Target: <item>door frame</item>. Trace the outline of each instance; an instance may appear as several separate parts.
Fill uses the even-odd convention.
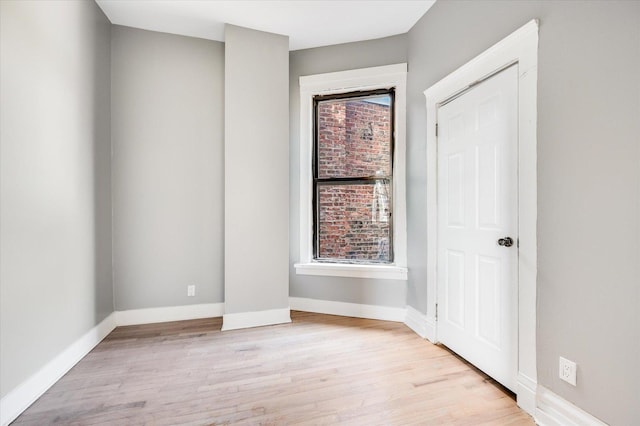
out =
[[[536,358],[536,309],[537,245],[536,234],[537,206],[537,91],[538,21],[534,19],[424,91],[426,99],[427,123],[427,304],[426,321],[428,325],[426,334],[428,339],[434,343],[438,342],[436,313],[438,297],[437,290],[437,149],[436,122],[438,105],[460,94],[509,65],[514,64],[518,67],[518,217],[518,235],[519,239],[518,260],[518,343],[517,401],[519,406],[531,415],[535,414],[537,381]]]

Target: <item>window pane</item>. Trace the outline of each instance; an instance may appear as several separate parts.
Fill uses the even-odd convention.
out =
[[[322,259],[355,260],[362,260],[382,262],[391,262],[390,235],[391,231],[389,188],[389,184],[381,180],[370,184],[327,184],[318,186],[318,214],[319,218],[318,229],[318,249],[317,258]]]
[[[386,95],[363,98],[342,99],[319,101],[317,108],[318,178],[346,177],[391,176],[391,96]]]

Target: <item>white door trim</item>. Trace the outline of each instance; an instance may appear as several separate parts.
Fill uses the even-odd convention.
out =
[[[536,224],[537,216],[537,137],[536,133],[537,117],[537,74],[538,20],[532,20],[511,34],[429,88],[425,91],[427,114],[427,221],[428,242],[427,263],[427,318],[436,324],[436,342],[437,338],[436,305],[437,301],[437,162],[436,115],[438,104],[511,63],[517,63],[519,96],[518,103],[519,194],[518,209],[519,220],[518,293],[518,377],[517,395],[518,404],[530,414],[535,415],[535,397],[537,377],[536,364],[536,292],[537,258]]]

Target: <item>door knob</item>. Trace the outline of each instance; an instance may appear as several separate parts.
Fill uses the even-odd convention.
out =
[[[513,244],[513,239],[509,237],[505,237],[507,238],[501,238],[497,241],[498,245],[506,247],[511,247]]]

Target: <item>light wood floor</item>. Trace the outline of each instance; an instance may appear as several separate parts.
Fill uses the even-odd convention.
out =
[[[297,312],[292,312],[293,324],[220,332],[221,318],[117,328],[66,375],[16,420],[15,424],[45,425],[136,424],[174,425],[191,424],[257,424],[446,425],[534,425],[532,419],[517,407],[513,397],[489,378],[445,349],[422,340],[404,324]]]

